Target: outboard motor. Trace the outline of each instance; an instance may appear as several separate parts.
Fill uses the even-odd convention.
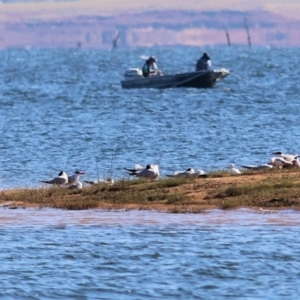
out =
[[[125,79],[128,80],[136,79],[144,77],[143,76],[143,75],[142,71],[138,68],[130,68],[126,70],[124,74]]]

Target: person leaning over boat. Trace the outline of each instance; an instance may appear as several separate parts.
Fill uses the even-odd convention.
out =
[[[157,61],[154,56],[153,58],[152,56],[146,60],[144,65],[142,69],[143,77],[155,76],[158,75],[158,76],[162,75],[161,71],[159,70],[158,69],[156,63]]]
[[[212,65],[211,60],[208,54],[208,53],[205,52],[200,59],[199,58],[196,64],[195,71],[210,71],[212,69]]]

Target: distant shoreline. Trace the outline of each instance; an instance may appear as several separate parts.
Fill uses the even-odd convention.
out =
[[[54,49],[58,48],[77,49],[108,49],[117,48],[122,49],[146,47],[157,47],[185,45],[186,46],[203,47],[220,45],[227,46],[228,42],[227,37],[231,41],[230,45],[241,45],[248,46],[245,25],[246,19],[249,26],[249,33],[253,47],[254,46],[296,47],[300,45],[298,34],[300,26],[298,13],[293,19],[291,12],[300,11],[291,9],[284,15],[284,9],[276,13],[274,9],[240,9],[235,5],[232,10],[216,8],[212,10],[197,9],[189,10],[186,4],[182,4],[183,9],[179,9],[178,4],[176,9],[162,8],[162,1],[159,9],[143,9],[139,11],[129,9],[127,1],[124,5],[125,10],[121,11],[120,7],[113,9],[111,14],[105,15],[101,6],[92,3],[87,11],[86,1],[73,1],[69,3],[61,2],[52,2],[46,11],[47,3],[35,3],[31,6],[27,6],[27,11],[17,5],[8,4],[1,6],[0,16],[1,25],[0,49],[11,48],[24,48],[28,50],[34,48]],[[120,31],[120,37],[115,47],[112,42]],[[76,11],[73,6],[81,2],[81,7]],[[1,10],[10,7],[10,11],[6,12]],[[41,6],[39,12],[35,6]],[[293,7],[300,7],[299,3]],[[13,6],[16,11],[12,13]],[[61,10],[64,5],[65,11]]]

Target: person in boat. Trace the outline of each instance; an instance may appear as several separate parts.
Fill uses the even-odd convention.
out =
[[[205,52],[200,59],[199,58],[196,64],[195,71],[210,71],[212,68],[211,60],[209,54]]]
[[[145,62],[145,63],[142,69],[143,77],[158,76],[162,75],[161,71],[159,70],[158,69],[156,64],[157,60],[156,61],[155,57],[150,56]]]

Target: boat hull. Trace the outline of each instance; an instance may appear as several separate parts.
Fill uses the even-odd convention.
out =
[[[155,76],[143,78],[143,77],[135,79],[129,79],[121,81],[122,87],[127,89],[134,88],[156,88],[160,89],[169,88],[192,87],[193,88],[209,88],[213,87],[216,83],[224,78],[229,75],[229,71],[225,70],[219,70],[221,71],[196,72],[182,73],[173,75]]]

